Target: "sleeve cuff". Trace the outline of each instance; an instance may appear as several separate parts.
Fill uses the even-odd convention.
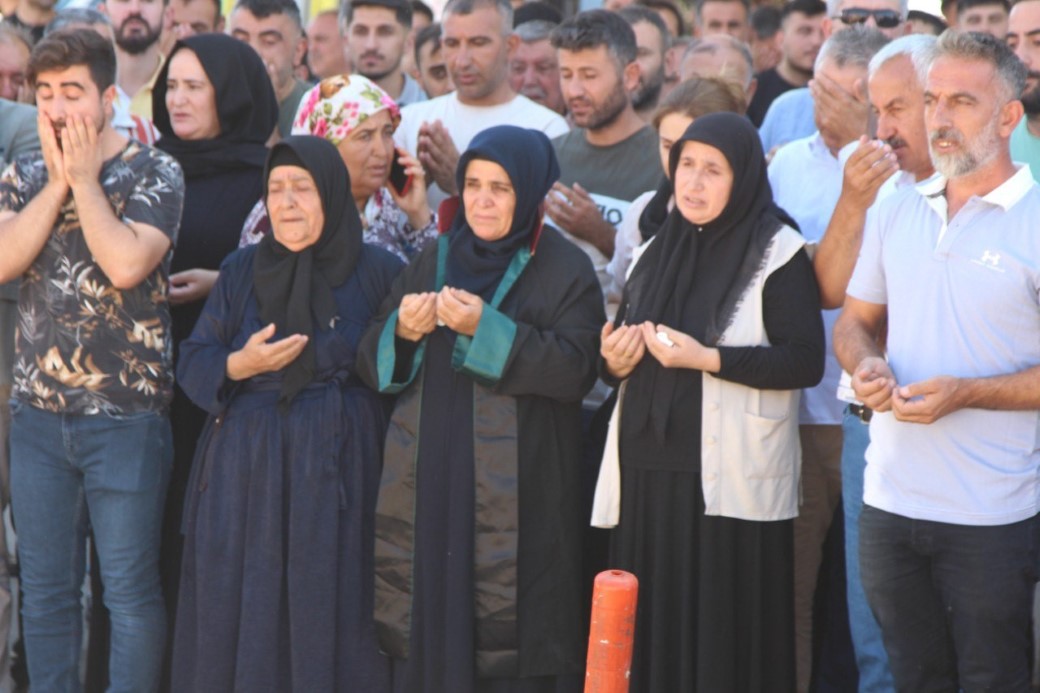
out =
[[[386,394],[397,394],[406,388],[415,377],[422,362],[425,345],[425,340],[414,349],[411,366],[404,380],[395,380],[394,376],[398,358],[395,331],[399,311],[395,310],[389,316],[379,337],[377,359],[377,367],[379,382],[379,392]]]
[[[500,380],[516,337],[517,325],[512,319],[485,303],[477,330],[472,338],[462,335],[457,337],[452,359],[453,367],[484,383],[495,383]]]

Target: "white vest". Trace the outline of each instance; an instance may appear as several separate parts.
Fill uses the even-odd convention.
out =
[[[798,431],[798,410],[800,390],[762,390],[723,380],[708,373],[702,373],[702,405],[701,472],[706,514],[758,521],[784,520],[798,516],[801,452]],[[752,279],[738,305],[733,319],[719,340],[719,346],[769,346],[762,313],[764,284],[772,273],[789,262],[805,243],[804,237],[792,229],[784,226],[774,237],[766,251],[762,268]],[[592,526],[616,527],[620,509],[620,480],[618,436],[624,392],[622,387],[611,421],[593,507]]]

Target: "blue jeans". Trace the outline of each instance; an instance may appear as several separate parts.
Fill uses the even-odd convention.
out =
[[[1030,691],[1031,615],[1036,569],[1040,515],[1013,524],[993,526],[971,526],[916,520],[864,505],[860,520],[860,554],[863,583],[870,605],[880,625],[897,690],[921,692]]]
[[[33,691],[41,693],[79,692],[78,665],[82,638],[80,597],[85,567],[85,544],[88,521],[94,533],[106,605],[111,615],[110,692],[146,693],[157,690],[165,638],[165,611],[158,570],[160,528],[172,458],[169,420],[163,415],[148,413],[121,417],[54,414],[14,400],[10,435],[12,503],[18,541],[26,650]]]
[[[842,489],[845,524],[845,552],[849,622],[859,677],[858,693],[889,693],[895,689],[879,626],[868,604],[861,581],[859,554],[859,518],[863,506],[865,454],[869,441],[869,427],[857,416],[846,411],[843,422]]]

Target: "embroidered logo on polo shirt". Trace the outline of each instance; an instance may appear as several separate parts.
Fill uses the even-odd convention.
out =
[[[998,272],[1004,273],[1006,270],[1000,266],[1001,254],[987,249],[982,252],[981,258],[972,260],[972,262],[976,264]]]

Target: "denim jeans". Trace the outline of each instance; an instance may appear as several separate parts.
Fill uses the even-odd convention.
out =
[[[158,570],[160,526],[173,454],[168,417],[150,412],[122,417],[55,414],[12,400],[11,459],[12,505],[17,532],[23,605],[24,633],[31,685],[34,693],[79,692],[78,667],[82,637],[80,592],[84,577],[87,524],[93,529],[104,590],[104,601],[111,614],[110,688],[111,692],[146,693],[157,689],[165,637],[165,611]]]
[[[858,693],[889,693],[895,689],[879,626],[867,602],[860,575],[859,548],[859,519],[863,505],[865,454],[869,441],[869,426],[857,416],[846,411],[843,422],[842,479],[842,490],[845,525],[845,551],[849,623],[859,676]]]
[[[1031,612],[1036,571],[1039,515],[1017,523],[994,526],[970,526],[911,519],[865,505],[860,518],[860,554],[863,583],[870,604],[881,628],[897,690],[920,692],[1030,691]]]

